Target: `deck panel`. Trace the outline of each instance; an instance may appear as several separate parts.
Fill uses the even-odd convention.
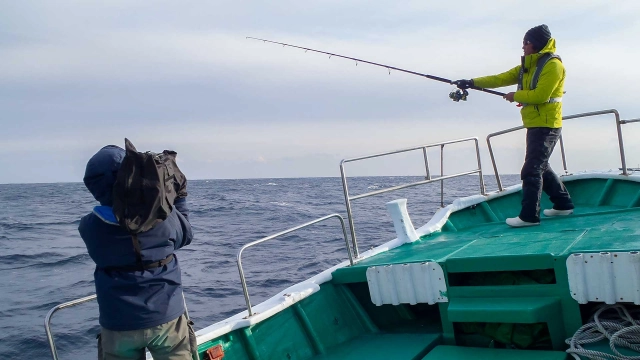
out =
[[[444,268],[447,282],[449,302],[439,304],[444,342],[449,345],[455,337],[453,322],[494,321],[523,322],[525,317],[518,315],[505,319],[485,310],[472,309],[465,312],[457,305],[471,303],[476,307],[492,305],[497,297],[517,308],[533,297],[554,303],[555,313],[543,322],[553,321],[553,350],[564,349],[564,339],[571,336],[582,324],[579,306],[570,296],[565,258],[575,252],[629,251],[640,250],[640,211],[638,198],[640,183],[622,180],[600,179],[586,179],[566,183],[576,205],[573,215],[551,218],[543,217],[540,226],[521,228],[510,228],[504,222],[504,218],[516,216],[520,208],[521,193],[513,193],[452,213],[442,230],[422,237],[416,241],[357,262],[354,266],[338,269],[333,274],[333,283],[361,282],[366,284],[366,269],[371,266],[430,261],[436,261]],[[458,273],[456,278],[471,279],[479,272],[492,272],[509,277],[509,272],[545,269],[554,277],[551,283],[506,283],[485,286],[480,284],[451,282],[451,275]],[[466,350],[462,348],[442,348],[442,354],[435,349],[426,359],[463,356]],[[562,352],[535,352],[532,356],[548,355],[554,359],[565,358]],[[512,358],[514,354],[486,352],[487,358]],[[549,200],[543,198],[541,208],[550,208]]]
[[[488,222],[469,225],[485,215],[477,214],[482,210],[466,209],[451,219],[456,231],[443,230],[423,237],[416,241],[360,261],[353,266],[336,270],[334,274],[334,281],[339,282],[346,280],[346,273],[353,272],[360,275],[354,277],[362,282],[364,273],[359,268],[392,264],[432,261],[445,263],[449,260],[467,259],[473,261],[478,258],[489,257],[501,262],[500,258],[519,257],[534,255],[548,255],[556,257],[565,257],[569,254],[577,252],[628,251],[640,250],[640,208],[627,208],[628,202],[619,206],[577,206],[574,215],[552,218],[543,218],[540,226],[524,228],[510,228],[502,222]],[[494,210],[500,207],[492,206],[497,217],[501,217],[504,212]],[[466,212],[472,220],[464,220]]]
[[[369,334],[363,335],[349,342],[344,343],[336,347],[331,349],[325,354],[315,356],[311,360],[380,360],[397,359],[416,360],[421,359],[432,349],[437,345],[441,343],[441,334],[408,333],[410,334]]]

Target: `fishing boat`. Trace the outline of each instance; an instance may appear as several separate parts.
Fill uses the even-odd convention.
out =
[[[565,174],[561,176],[577,208],[573,215],[542,219],[539,227],[509,228],[504,220],[520,210],[521,185],[503,187],[491,144],[493,137],[522,130],[521,126],[490,134],[486,139],[498,188],[494,192],[485,189],[478,138],[459,139],[342,160],[340,167],[348,221],[338,214],[331,214],[244,245],[237,254],[237,265],[247,307],[246,311],[197,331],[200,359],[294,360],[349,359],[515,359],[622,358],[638,354],[638,306],[640,302],[640,176],[627,172],[621,125],[637,123],[640,119],[622,120],[617,110],[604,110],[563,117],[567,120],[598,116],[609,119],[614,116],[618,135],[622,171],[568,172],[563,140],[559,142]],[[243,250],[278,237],[324,221],[333,221],[341,227],[345,242],[345,261],[307,280],[294,285],[255,306],[251,304],[242,264]],[[440,183],[442,206],[426,224],[415,229],[406,208],[407,199],[399,199],[385,204],[392,218],[397,238],[367,251],[360,252],[356,238],[357,228],[352,215],[352,204],[355,200],[405,188]],[[412,151],[423,152],[426,173],[424,180],[354,195],[348,189],[347,164]],[[444,175],[442,152],[450,144],[468,144],[475,148],[477,167],[455,174]],[[443,185],[450,178],[478,175],[478,194],[444,204]],[[95,299],[95,295],[55,306],[46,316],[45,325],[53,358],[58,359],[50,322],[56,311]],[[433,174],[429,162],[429,149],[440,149],[440,175]],[[549,208],[552,204],[543,196],[541,208]]]

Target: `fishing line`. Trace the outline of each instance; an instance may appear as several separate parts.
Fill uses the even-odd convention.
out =
[[[342,55],[304,47],[290,44],[273,41],[265,39],[250,37],[245,37],[249,39],[271,43],[300,49],[319,53],[329,55],[329,59],[334,56],[355,61],[357,67],[359,62],[381,67],[386,68],[390,74],[392,70],[403,72],[441,82],[454,85],[454,81],[442,77],[426,74],[378,63]],[[453,101],[457,102],[461,100],[466,101],[469,94],[467,90],[457,89],[449,94],[449,96]],[[474,86],[469,89],[480,91],[503,97],[507,94]]]

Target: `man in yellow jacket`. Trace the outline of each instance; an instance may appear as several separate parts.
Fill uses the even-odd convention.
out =
[[[561,132],[562,122],[562,97],[564,92],[565,70],[559,56],[555,55],[556,43],[546,25],[540,25],[531,29],[525,34],[522,47],[524,54],[521,59],[521,64],[506,72],[496,75],[476,78],[468,80],[459,80],[454,82],[460,89],[467,89],[473,86],[481,88],[495,88],[517,84],[518,90],[505,95],[505,99],[510,102],[517,102],[522,105],[521,114],[524,126],[527,130],[526,139],[526,152],[525,161],[521,171],[522,189],[522,208],[518,217],[506,219],[506,224],[516,227],[540,225],[540,197],[543,190],[550,198],[554,208],[544,210],[544,215],[549,216],[570,215],[573,211],[574,207],[569,194],[557,175],[553,172],[548,161]]]

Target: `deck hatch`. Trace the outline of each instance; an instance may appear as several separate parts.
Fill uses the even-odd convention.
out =
[[[631,302],[640,306],[640,252],[636,251],[629,252],[574,253],[569,256],[566,261],[571,297],[581,304],[589,302],[604,302],[608,304],[614,304],[618,302]]]
[[[366,275],[372,302],[378,306],[385,304],[399,305],[400,304],[414,304],[421,303],[434,304],[438,302],[448,302],[446,284],[443,270],[439,264],[435,262],[423,262],[421,263],[397,264],[369,267],[366,272]]]

